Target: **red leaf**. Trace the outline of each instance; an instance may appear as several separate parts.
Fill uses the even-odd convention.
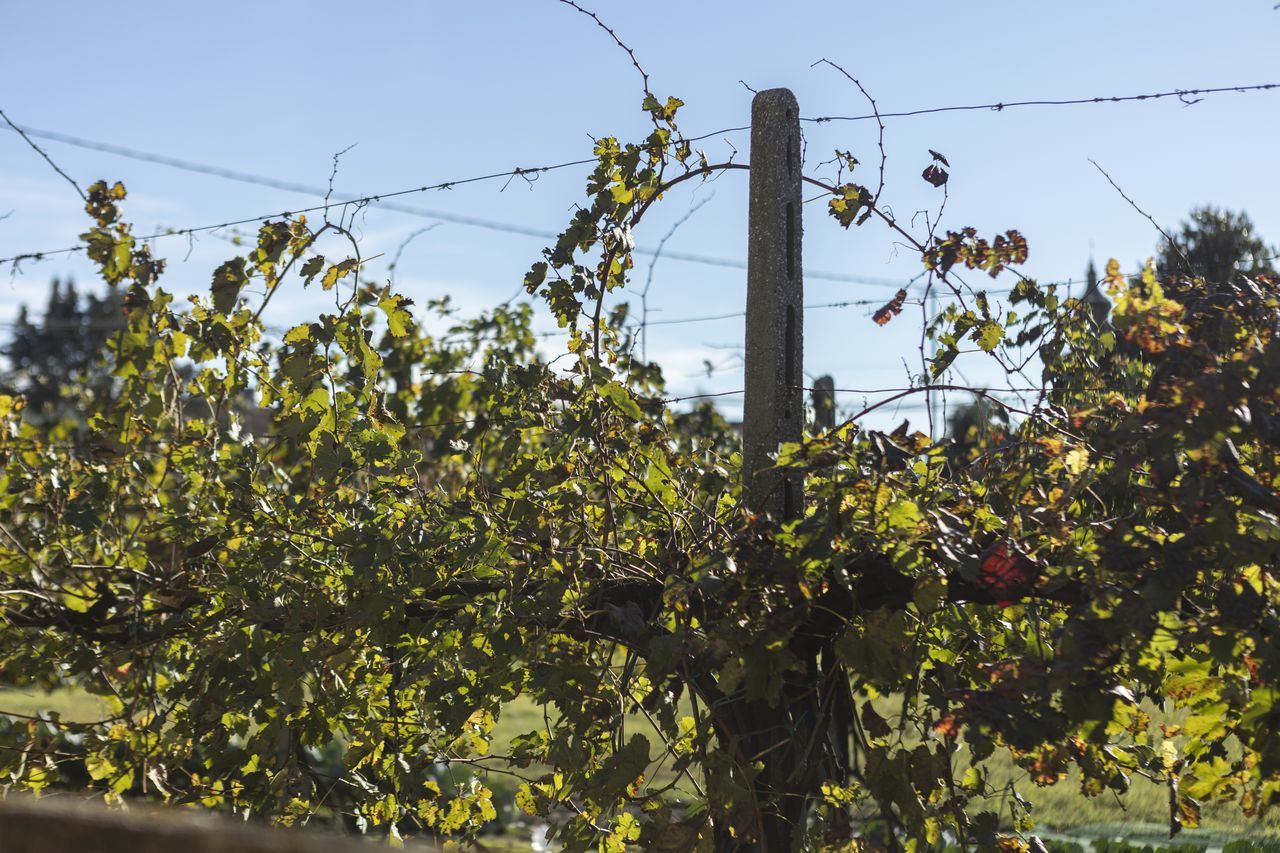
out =
[[[934,731],[946,738],[956,738],[959,734],[959,723],[954,714],[947,714],[938,720],[933,727]]]
[[[1259,675],[1259,666],[1258,661],[1246,653],[1242,658],[1242,661],[1248,670],[1251,684],[1255,686],[1262,684]]]
[[[1015,603],[1031,590],[1040,574],[1035,564],[1018,550],[1011,542],[1005,540],[993,545],[982,555],[977,585],[991,593],[996,599],[997,606],[1005,607]]]
[[[928,149],[930,154],[934,161],[941,162],[945,167],[950,165],[946,158],[940,153],[931,149]]]
[[[892,299],[873,314],[873,319],[876,324],[882,326],[886,324],[894,317],[901,313],[907,294],[906,289],[899,289]]]
[[[928,165],[922,173],[922,177],[928,182],[935,187],[940,187],[947,183],[949,177],[949,173],[935,164]]]

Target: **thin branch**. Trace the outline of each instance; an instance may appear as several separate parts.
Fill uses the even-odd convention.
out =
[[[41,156],[53,169],[59,175],[71,184],[83,201],[88,202],[88,197],[75,180],[56,164],[48,154],[42,149],[17,125],[0,109],[0,116],[10,128],[19,134],[27,144]]]
[[[655,189],[651,195],[643,201],[627,221],[627,228],[634,230],[652,204],[669,190],[681,183],[692,178],[731,169],[749,170],[749,165],[730,162],[705,166],[687,171],[673,179],[665,182]],[[608,272],[611,268],[622,242],[616,240],[609,248],[599,268],[602,272],[599,293],[596,299],[592,322],[593,332],[593,352],[598,360],[600,353],[600,341],[601,319],[604,298],[607,292]]]
[[[394,254],[393,259],[388,268],[388,274],[393,284],[395,283],[395,273],[399,263],[402,254],[409,244],[419,236],[436,228],[443,223],[440,222],[434,222],[411,233],[399,244]]]
[[[702,207],[714,197],[714,190],[711,194],[693,203],[683,216],[677,220],[660,240],[654,250],[652,258],[649,264],[645,284],[640,293],[641,303],[641,319],[640,328],[642,348],[642,360],[647,362],[648,295],[653,281],[656,264],[661,257],[665,245],[684,224]]]
[[[642,78],[643,90],[646,96],[653,97],[650,88],[648,75],[639,62],[634,52],[617,34],[614,29],[604,23],[598,15],[584,8],[573,0],[558,0],[563,4],[567,5],[584,15],[592,19],[598,27],[605,31],[621,49],[625,51],[629,57],[632,64]]]
[[[885,124],[874,99],[860,82],[846,71],[842,66],[823,57],[809,67],[814,67],[820,64],[825,64],[835,69],[853,83],[859,90],[869,103],[878,126],[878,145],[880,153],[879,182],[877,190],[873,198],[873,204],[877,202],[884,188],[885,182],[885,172],[887,157],[884,141],[885,131]]]
[[[1090,158],[1089,162],[1100,172],[1123,199],[1136,211],[1148,220],[1164,238],[1169,246],[1179,255],[1189,270],[1190,263],[1186,255],[1166,230],[1157,223],[1155,219],[1135,202],[1096,161]]]
[[[987,391],[958,385],[938,385],[925,385],[903,390],[885,399],[868,406],[844,420],[844,425],[851,424],[874,411],[901,399],[916,394],[937,391],[957,391],[969,393],[988,400],[1009,411],[1030,417],[1032,413],[1012,406]],[[838,388],[833,390],[840,392],[860,393],[859,389]]]
[[[334,187],[334,183],[338,171],[340,158],[346,153],[350,151],[357,143],[352,144],[341,150],[334,153],[332,159],[332,167],[324,200],[324,221],[328,223],[329,208]]]

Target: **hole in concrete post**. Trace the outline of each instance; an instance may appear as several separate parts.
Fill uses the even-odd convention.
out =
[[[789,282],[794,281],[795,277],[795,212],[793,202],[788,202],[786,206],[786,243],[787,277]]]
[[[796,382],[794,358],[795,338],[795,309],[793,305],[788,305],[786,309],[784,353],[784,376],[785,388],[784,419],[789,421],[792,416],[792,404],[795,397],[795,386]]]

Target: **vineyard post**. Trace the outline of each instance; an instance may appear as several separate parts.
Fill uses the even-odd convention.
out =
[[[798,104],[787,88],[760,91],[753,100],[749,193],[749,232],[745,345],[745,386],[743,437],[743,470],[746,507],[753,513],[768,515],[779,524],[801,516],[803,481],[799,474],[778,468],[775,456],[781,444],[801,441],[804,416],[801,240],[802,182]],[[723,832],[717,832],[716,851],[753,850],[774,853],[790,850],[802,824],[811,788],[805,744],[814,742],[814,720],[807,703],[814,685],[798,672],[788,672],[780,695],[771,700],[734,695],[732,712],[739,725],[731,737],[744,764],[757,766],[750,784],[757,825],[755,844],[747,847]],[[761,553],[753,570],[772,577],[777,570],[767,550]]]
[[[824,375],[817,378],[814,382],[811,398],[814,414],[814,428],[816,432],[828,431],[835,428],[835,387],[834,378],[829,375]]]
[[[781,443],[801,440],[804,416],[803,375],[803,287],[801,261],[802,170],[798,103],[790,90],[779,88],[759,92],[753,100],[749,190],[748,269],[745,344],[745,386],[743,432],[743,457],[747,504],[752,511],[783,520],[798,517],[802,504],[802,482],[798,476],[778,470],[772,457]]]

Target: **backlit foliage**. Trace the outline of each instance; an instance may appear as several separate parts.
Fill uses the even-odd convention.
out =
[[[524,281],[568,332],[568,356],[553,363],[537,354],[529,307],[500,307],[467,321],[375,282],[342,223],[289,218],[263,223],[252,250],[217,267],[207,294],[180,305],[160,284],[164,264],[130,236],[120,184],[90,189],[88,252],[123,298],[128,324],[109,343],[112,391],[83,399],[83,429],[41,428],[23,419],[21,398],[0,397],[0,569],[4,574],[0,667],[18,684],[77,684],[105,699],[106,720],[0,718],[0,764],[17,789],[90,789],[266,816],[286,824],[333,819],[390,835],[473,833],[496,816],[491,784],[515,778],[519,808],[546,817],[566,849],[709,849],[713,840],[842,849],[891,832],[915,847],[950,840],[1020,850],[1034,817],[1018,804],[998,815],[990,758],[1007,752],[1035,785],[1060,783],[1073,766],[1091,796],[1151,783],[1168,787],[1173,826],[1195,826],[1202,801],[1231,799],[1252,815],[1280,801],[1280,519],[1280,301],[1267,280],[1130,279],[1108,268],[1115,313],[1102,329],[1082,303],[1024,279],[1005,308],[954,283],[953,268],[998,273],[1028,256],[1018,231],[982,239],[972,228],[919,239],[922,262],[956,297],[933,323],[940,377],[964,348],[982,350],[1010,371],[1043,371],[1040,402],[958,456],[909,426],[889,435],[848,424],[781,450],[779,462],[806,475],[806,513],[785,526],[741,509],[737,441],[710,408],[679,414],[663,403],[660,372],[634,358],[624,310],[606,310],[605,297],[625,284],[642,215],[680,181],[718,168],[696,160],[674,124],[680,101],[645,100],[655,131],[638,145],[600,138],[584,204]],[[334,308],[273,337],[261,313],[278,289],[327,290]],[[545,710],[544,723],[506,743],[493,738],[504,709],[522,696]],[[835,186],[830,211],[843,226],[865,223],[877,204],[864,186]],[[1191,709],[1178,731],[1150,726],[1144,700]],[[900,322],[901,292],[875,320]]]

